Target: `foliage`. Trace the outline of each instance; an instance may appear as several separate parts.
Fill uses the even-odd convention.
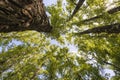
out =
[[[111,3],[107,0],[85,0],[84,4],[80,7],[79,11],[73,16],[73,18],[68,21],[67,21],[71,15],[75,7],[75,4],[73,4],[72,0],[58,0],[57,4],[49,6],[45,6],[47,11],[50,15],[50,20],[53,27],[53,29],[51,33],[38,32],[34,31],[13,32],[7,33],[0,33],[0,73],[1,79],[6,80],[107,80],[109,79],[114,80],[118,80],[120,76],[120,51],[119,53],[120,47],[120,34],[116,34],[114,33],[110,34],[103,32],[99,34],[97,33],[82,34],[84,35],[75,34],[81,32],[87,29],[90,29],[95,27],[107,25],[115,23],[120,23],[120,13],[118,10],[116,13],[110,14],[107,11],[108,8],[112,9],[112,5],[116,6],[115,7],[119,6],[119,1],[115,0]],[[98,18],[94,20],[85,22],[82,22],[85,20],[99,15],[103,15]],[[75,46],[74,47],[78,49],[77,51],[70,51],[69,45],[72,45],[71,44]],[[104,69],[108,69],[114,71],[111,73]],[[57,42],[58,43],[50,42],[53,40]],[[74,3],[77,3],[77,0],[75,0]]]

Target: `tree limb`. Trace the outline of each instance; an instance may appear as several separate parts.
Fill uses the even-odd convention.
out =
[[[103,61],[104,63],[110,65],[119,70],[120,70],[120,67],[111,63],[107,62],[108,61]]]
[[[119,6],[117,7],[116,7],[107,11],[107,13],[112,14],[116,13],[116,12],[120,11],[120,6]],[[86,19],[80,22],[88,22],[94,20],[103,16],[105,14],[102,14],[88,19]]]
[[[92,33],[102,33],[103,32],[112,34],[110,33],[120,33],[120,23],[116,23],[114,24],[108,25],[97,27],[83,31],[84,32],[75,33],[79,35],[80,35]]]
[[[75,10],[74,8],[73,12],[68,21],[72,19],[74,15],[78,12],[80,8],[83,4],[85,0],[79,0],[77,4],[76,5]]]

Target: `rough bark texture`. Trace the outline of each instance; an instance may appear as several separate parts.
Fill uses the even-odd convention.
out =
[[[83,34],[96,33],[103,33],[101,32],[110,33],[120,33],[120,23],[114,23],[116,24],[107,25],[94,28],[83,31],[84,32],[76,33],[82,35]]]
[[[53,29],[52,28],[50,25],[49,20],[45,12],[43,2],[42,0],[0,0],[0,32],[5,32],[20,31],[31,30],[35,30],[39,32],[49,32]]]

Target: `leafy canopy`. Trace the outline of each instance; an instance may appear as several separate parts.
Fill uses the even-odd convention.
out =
[[[57,0],[57,4],[46,6],[46,10],[49,14],[49,16],[53,29],[51,33],[38,32],[34,31],[13,32],[7,33],[0,33],[0,78],[4,80],[59,80],[107,80],[109,79],[114,80],[118,80],[120,77],[120,62],[119,64],[120,58],[120,35],[115,33],[107,33],[108,30],[98,33],[93,33],[92,34],[93,30],[91,30],[85,34],[80,34],[80,32],[84,32],[86,30],[92,29],[96,27],[100,27],[113,24],[116,23],[120,23],[120,13],[118,8],[118,10],[111,13],[109,11],[120,5],[120,1],[118,0],[113,0],[110,2],[111,0],[85,0],[81,7],[80,6],[77,12],[76,12],[72,18],[71,17],[71,16],[74,11],[76,6],[77,6],[78,0]],[[74,51],[71,51],[69,45],[74,45],[74,47],[78,50]],[[113,72],[106,71],[107,69],[112,71]],[[54,41],[56,42],[51,42]]]

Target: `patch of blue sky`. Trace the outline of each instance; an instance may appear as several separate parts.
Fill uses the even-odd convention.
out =
[[[45,5],[45,6],[49,6],[57,3],[57,0],[43,0],[43,1]]]
[[[116,75],[115,74],[113,70],[106,68],[104,70],[103,68],[103,73],[100,75],[107,77],[108,79],[106,80],[111,80],[112,77]]]
[[[16,46],[24,44],[20,41],[13,39],[5,48],[4,50],[6,51],[10,48],[14,47],[15,46]],[[2,52],[3,48],[3,46],[0,46],[0,54]]]
[[[69,44],[69,43],[65,41],[65,45],[62,45],[57,41],[55,39],[51,39],[50,42],[51,44],[56,45],[62,48],[63,47],[68,47],[69,51],[69,52],[76,53],[78,52],[78,48],[73,44]]]

